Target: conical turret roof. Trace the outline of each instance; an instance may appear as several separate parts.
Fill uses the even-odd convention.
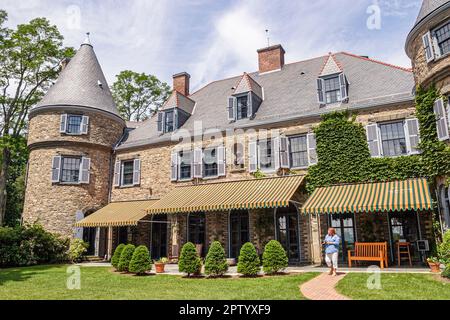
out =
[[[62,71],[56,83],[51,87],[47,93],[34,109],[34,111],[46,107],[61,107],[66,109],[71,106],[78,107],[87,107],[102,110],[113,114],[119,116],[116,106],[114,102],[106,80],[93,48],[89,41],[85,41],[75,55],[68,64]]]
[[[424,0],[421,7],[420,11],[415,24],[417,25],[419,23],[426,17],[434,11],[440,7],[448,2],[450,2],[450,0]]]

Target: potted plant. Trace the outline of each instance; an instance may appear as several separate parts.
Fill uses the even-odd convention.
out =
[[[155,262],[155,267],[156,273],[164,273],[165,271],[165,263],[166,265],[169,261],[168,258],[164,257],[163,257],[156,261]]]
[[[432,256],[427,259],[428,264],[431,270],[431,272],[436,273],[440,273],[440,262],[439,258]]]

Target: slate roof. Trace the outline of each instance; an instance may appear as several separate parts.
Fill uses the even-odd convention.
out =
[[[320,72],[320,76],[325,76],[340,73],[343,71],[341,67],[336,60],[333,54],[329,53],[328,59],[327,60],[323,67],[322,71]]]
[[[251,77],[246,73],[245,72],[239,81],[239,82],[234,92],[234,96],[242,93],[251,92],[255,93],[258,97],[262,99],[263,97],[262,91],[262,87]]]
[[[234,88],[242,76],[239,76],[212,82],[188,97],[196,102],[194,113],[181,128],[193,131],[194,121],[202,121],[203,129],[216,128],[222,130],[229,128],[245,128],[314,116],[336,110],[347,109],[353,110],[397,103],[413,101],[414,78],[411,70],[395,66],[344,52],[333,54],[337,64],[343,69],[349,83],[349,102],[330,105],[321,108],[317,100],[317,93],[316,80],[330,56],[328,55],[285,65],[281,71],[259,74],[255,72],[249,74],[252,79],[264,88],[264,99],[254,119],[246,119],[230,122],[227,115],[227,109],[228,97],[233,94]],[[122,149],[171,140],[171,133],[160,135],[157,130],[157,118],[153,117],[131,132],[117,149]]]
[[[62,71],[57,81],[49,90],[40,102],[34,107],[32,111],[38,110],[39,108],[51,106],[55,107],[80,106],[88,107],[102,110],[113,114],[119,116],[116,106],[114,102],[107,82],[92,46],[85,42]]]
[[[192,114],[195,105],[195,101],[191,99],[176,91],[173,91],[166,102],[162,106],[161,110],[165,110],[177,107],[181,109],[189,114]]]
[[[449,2],[450,2],[450,0],[424,0],[421,7],[420,11],[416,20],[415,25],[419,24],[420,22],[430,14],[443,5]]]

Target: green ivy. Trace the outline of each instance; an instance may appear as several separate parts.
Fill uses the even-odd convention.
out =
[[[323,116],[320,124],[314,131],[316,135],[317,145],[317,152],[319,160],[318,164],[310,168],[306,177],[307,183],[307,191],[311,194],[317,187],[328,186],[343,183],[351,183],[385,181],[415,177],[426,176],[421,155],[390,158],[371,158],[370,152],[368,148],[365,129],[360,123],[356,122],[356,116],[346,111],[340,112],[334,112]]]

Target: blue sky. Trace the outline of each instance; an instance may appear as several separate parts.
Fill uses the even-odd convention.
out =
[[[171,84],[171,75],[185,70],[191,74],[191,84],[193,91],[211,81],[257,70],[257,49],[267,46],[265,29],[269,29],[270,44],[282,44],[286,51],[286,63],[307,59],[331,52],[345,51],[370,57],[401,66],[410,67],[410,62],[404,51],[404,41],[417,16],[422,0],[291,0],[281,1],[259,0],[235,1],[179,0],[73,0],[69,1],[41,0],[2,0],[0,7],[8,11],[10,27],[34,18],[44,16],[57,25],[65,38],[65,44],[77,48],[84,39],[84,33],[90,31],[93,45],[109,83],[113,82],[116,74],[125,69],[153,74]],[[373,12],[374,5],[380,9],[380,28],[367,28],[367,21]]]

